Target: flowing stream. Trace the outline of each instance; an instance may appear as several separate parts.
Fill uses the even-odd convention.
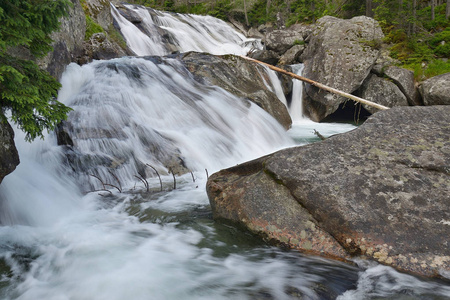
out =
[[[98,61],[82,66],[70,65],[63,76],[59,100],[75,109],[69,115],[70,126],[64,129],[73,137],[73,147],[58,146],[55,132],[48,134],[44,141],[24,142],[24,134],[16,130],[16,143],[19,150],[21,162],[16,171],[6,177],[0,187],[0,299],[44,300],[213,299],[450,299],[450,288],[444,283],[426,280],[399,273],[389,267],[357,260],[351,265],[272,247],[241,228],[213,221],[205,188],[207,174],[286,147],[315,141],[314,128],[326,136],[354,129],[350,124],[319,124],[303,119],[300,112],[292,112],[293,107],[301,107],[300,98],[290,103],[291,115],[296,116],[293,128],[287,132],[258,106],[244,102],[220,88],[196,82],[177,60],[169,58],[128,58]],[[245,38],[223,22],[209,17],[175,15],[131,7],[134,13],[168,31],[187,36],[192,28],[202,28],[208,32],[228,32],[238,37],[217,44],[214,53],[238,48],[238,54],[245,53]],[[180,164],[172,157],[178,157],[189,172],[174,179],[166,166]],[[132,35],[137,36],[142,33],[113,9],[117,22]],[[133,51],[145,54],[167,54],[149,41],[149,47]],[[197,42],[198,49],[215,49],[206,39]],[[271,82],[275,93],[279,82]],[[190,29],[183,28],[177,22],[188,24]],[[99,178],[110,185],[103,188]],[[160,182],[153,169],[159,170]]]

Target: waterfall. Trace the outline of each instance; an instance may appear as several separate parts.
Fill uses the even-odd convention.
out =
[[[294,123],[295,122],[302,121],[306,119],[303,115],[302,98],[303,98],[303,82],[299,80],[293,80],[292,97],[291,102],[289,106],[289,112]],[[293,70],[294,73],[301,76],[304,66],[303,64],[297,64],[291,66]]]
[[[217,87],[198,83],[178,60],[169,58],[155,60],[139,58],[122,58],[108,61],[99,61],[80,67],[74,64],[70,65],[62,79],[63,86],[59,95],[59,101],[75,109],[68,116],[68,124],[64,129],[73,139],[73,147],[69,154],[72,168],[76,169],[80,179],[92,187],[97,180],[90,174],[113,181],[112,170],[122,183],[134,182],[136,175],[143,173],[150,176],[152,171],[148,164],[166,174],[169,168],[175,169],[180,165],[191,171],[197,171],[207,169],[211,172],[227,166],[253,158],[286,146],[291,143],[283,129],[270,115],[254,104],[236,97]]]
[[[19,152],[21,163],[13,173],[5,177],[0,187],[0,299],[16,300],[106,299],[110,300],[183,299],[329,299],[341,295],[342,299],[400,298],[409,295],[441,298],[450,293],[450,289],[443,284],[412,279],[387,267],[368,266],[360,268],[321,258],[310,257],[269,246],[243,229],[213,221],[205,188],[207,177],[205,169],[210,173],[291,145],[293,130],[288,133],[267,113],[247,100],[239,98],[218,87],[197,81],[180,61],[172,57],[125,57],[106,61],[97,61],[81,66],[70,64],[62,77],[58,100],[73,108],[64,124],[41,140],[26,144],[22,131],[16,129],[15,141]],[[209,17],[165,13],[125,4],[128,14],[134,13],[135,22],[130,22],[113,7],[114,17],[131,48],[139,55],[155,54],[162,55],[175,51],[196,51],[245,53],[248,46],[246,39],[222,21]],[[271,81],[265,83],[286,103],[280,84],[274,73],[267,71]],[[103,188],[99,180],[123,187],[122,193],[108,185],[109,191],[89,192]],[[161,192],[155,172],[148,165],[158,170],[165,185]],[[176,188],[167,182],[178,169],[183,175],[176,174]],[[147,192],[137,175],[148,181],[151,190]]]
[[[112,5],[112,13],[120,29],[126,40],[129,47],[139,56],[148,55],[166,55],[176,51],[181,52],[195,51],[198,52],[205,52],[217,55],[230,54],[241,55],[245,55],[252,49],[263,49],[259,40],[247,38],[222,20],[209,16],[204,16],[163,12],[140,6],[132,5],[124,5],[125,10],[123,14],[131,14],[139,21],[132,23],[120,14],[120,12]]]

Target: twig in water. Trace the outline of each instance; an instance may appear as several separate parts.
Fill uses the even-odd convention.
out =
[[[149,192],[149,186],[147,181],[140,173],[139,176],[135,175],[134,176],[140,180],[144,185],[146,188],[147,192]]]
[[[208,170],[205,168],[206,173],[207,177],[208,180],[209,177]]]
[[[160,191],[161,191],[163,190],[162,181],[160,176],[157,170],[152,166],[148,164],[145,164],[148,166],[152,168],[156,173],[159,179],[160,183]]]
[[[194,175],[192,171],[190,171],[193,181],[195,184],[195,180]]]
[[[316,130],[314,128],[314,134],[320,138],[322,140],[324,140],[327,139]]]
[[[171,173],[173,177],[174,181],[174,185],[173,189],[176,189],[176,180],[175,175],[172,169],[170,167],[169,169],[169,173]]]
[[[119,185],[119,187],[115,187],[120,191],[118,192],[122,193],[122,187],[120,181],[116,175],[109,170],[108,171],[115,179]]]

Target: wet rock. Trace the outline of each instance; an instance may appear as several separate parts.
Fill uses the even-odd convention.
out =
[[[17,166],[20,162],[18,152],[15,146],[14,141],[14,132],[12,128],[6,120],[0,121],[0,184],[4,177],[14,171]]]
[[[260,65],[237,56],[231,55],[218,56],[202,53],[190,52],[179,56],[181,60],[196,79],[202,82],[207,82],[220,87],[241,98],[247,99],[255,103],[274,117],[280,124],[286,128],[290,128],[292,121],[286,107],[277,97],[270,87],[267,87],[266,82],[270,82],[265,69]]]
[[[423,82],[420,87],[420,92],[422,96],[425,105],[450,105],[450,73],[446,73],[438,76],[433,77]]]
[[[372,74],[364,83],[361,88],[357,93],[361,98],[383,105],[388,107],[401,106],[408,106],[408,102],[406,97],[396,85],[390,81],[384,79]],[[364,105],[362,106],[371,113],[375,113],[379,110],[375,108],[370,106]]]
[[[207,185],[207,190],[215,218],[231,220],[242,224],[267,239],[272,239],[296,249],[345,259],[346,255],[364,257],[393,267],[399,270],[427,276],[437,276],[450,270],[450,249],[448,243],[450,216],[450,106],[421,107],[397,107],[376,113],[356,130],[331,137],[319,143],[286,149],[250,162],[224,170],[210,176]]]
[[[377,21],[363,16],[353,18],[349,20],[344,20],[329,16],[326,16],[318,20],[314,30],[310,37],[309,43],[301,58],[305,65],[303,73],[305,77],[348,93],[352,93],[359,88],[369,74],[380,53],[379,46],[384,35]],[[343,97],[326,92],[310,85],[305,85],[305,105],[311,107],[310,117],[317,121],[321,120],[338,109],[339,105],[345,101]]]

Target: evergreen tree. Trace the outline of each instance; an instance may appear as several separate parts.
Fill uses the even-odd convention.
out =
[[[39,136],[43,138],[43,129],[52,130],[62,120],[66,118],[66,114],[70,109],[57,101],[56,96],[61,84],[46,71],[40,69],[35,62],[15,57],[14,52],[20,47],[24,48],[35,57],[42,57],[52,50],[50,34],[59,27],[59,17],[67,15],[71,3],[66,0],[0,0],[0,96],[1,118],[6,122],[5,113],[10,111],[12,120],[22,130],[26,133],[26,138],[29,142]]]

